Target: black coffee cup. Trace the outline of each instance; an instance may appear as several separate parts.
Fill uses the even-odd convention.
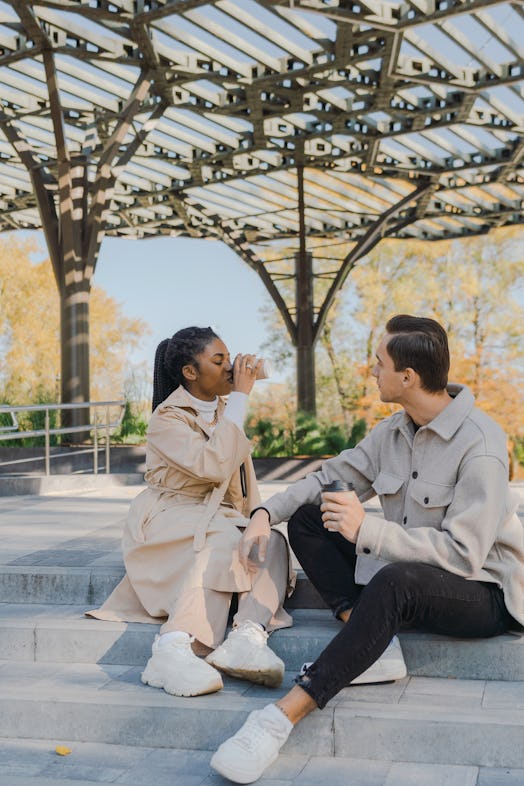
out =
[[[322,485],[322,492],[329,492],[350,491],[354,491],[354,485],[350,482],[346,482],[336,479],[329,483]]]

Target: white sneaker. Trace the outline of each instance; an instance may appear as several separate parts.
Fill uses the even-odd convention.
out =
[[[281,684],[284,674],[284,663],[267,645],[268,633],[258,624],[248,620],[233,628],[224,642],[206,658],[206,662],[225,673],[235,677],[271,687],[277,687]]]
[[[203,660],[197,657],[192,651],[191,644],[194,639],[186,633],[177,631],[176,636],[171,637],[167,642],[161,642],[161,636],[156,636],[152,648],[152,654],[141,677],[143,683],[156,687],[163,688],[167,693],[178,696],[193,696],[205,694],[220,690],[223,686],[221,675]]]
[[[393,681],[404,678],[407,674],[407,670],[398,637],[394,636],[390,643],[382,655],[366,670],[351,681],[350,685],[380,683]],[[311,664],[311,663],[304,663],[300,671],[300,675],[304,674]]]
[[[246,784],[256,781],[263,773],[277,758],[280,749],[287,739],[293,727],[292,723],[275,704],[268,704],[261,710],[256,710],[250,713],[246,721],[237,733],[222,743],[212,757],[210,764],[213,769],[235,783]]]

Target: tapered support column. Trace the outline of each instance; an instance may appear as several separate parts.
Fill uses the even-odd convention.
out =
[[[93,139],[91,126],[86,127],[82,151],[73,157],[70,153],[66,130],[65,114],[62,106],[53,50],[39,28],[37,37],[44,42],[42,54],[49,94],[49,107],[56,144],[56,161],[54,166],[45,165],[14,122],[0,118],[3,133],[18,153],[31,178],[60,298],[61,336],[61,398],[63,404],[82,404],[90,401],[89,344],[89,295],[119,166],[125,165],[160,119],[169,103],[165,99],[146,107],[151,115],[132,136],[131,140],[126,142],[136,115],[143,112],[150,89],[152,75],[148,68],[141,71],[132,92],[116,118],[109,138],[102,140]],[[62,410],[62,426],[80,428],[90,421],[87,407]],[[65,437],[68,442],[80,442],[89,436],[89,432],[80,430]]]
[[[296,299],[296,362],[297,384],[297,410],[311,414],[316,414],[315,386],[315,359],[313,291],[312,256],[309,252],[298,252],[295,257]]]
[[[314,288],[312,261],[312,254],[306,251],[305,212],[304,183],[304,165],[298,165],[297,171],[298,210],[299,228],[299,250],[295,256],[295,274],[296,290],[295,294],[296,310],[296,342],[297,400],[297,411],[316,415],[315,383],[315,362],[314,347],[315,343],[314,322]]]
[[[84,281],[79,286],[71,285],[65,288],[61,295],[61,401],[69,403],[81,403],[89,401],[90,393],[89,354],[89,291]],[[64,411],[62,418],[70,426],[82,425],[88,420],[89,414],[86,408],[78,410]],[[77,441],[73,438],[67,441]]]

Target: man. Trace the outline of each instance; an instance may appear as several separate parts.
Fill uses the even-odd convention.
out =
[[[419,627],[441,634],[465,637],[490,637],[524,625],[524,532],[509,485],[505,434],[491,418],[475,408],[472,394],[462,385],[448,385],[449,355],[446,331],[433,319],[400,315],[390,319],[376,353],[377,360],[373,370],[382,401],[400,404],[403,409],[378,424],[356,448],[345,451],[255,510],[240,546],[243,563],[254,544],[263,554],[272,524],[287,520],[290,542],[307,575],[344,626],[314,663],[296,678],[296,686],[279,701],[251,713],[241,730],[219,747],[210,765],[237,783],[251,783],[276,759],[293,726],[315,708],[322,708],[338,692],[377,663],[402,626]],[[321,497],[321,486],[335,479],[353,483],[354,493],[328,492]],[[385,517],[366,513],[361,503],[378,494]]]

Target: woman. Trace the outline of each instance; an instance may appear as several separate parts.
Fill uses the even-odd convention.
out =
[[[153,414],[148,428],[145,479],[148,487],[133,500],[124,529],[123,546],[126,575],[102,607],[87,614],[102,619],[150,622],[165,620],[153,644],[151,656],[142,675],[143,682],[178,696],[192,696],[217,691],[223,686],[220,672],[270,686],[280,685],[285,665],[266,644],[269,632],[293,624],[283,605],[290,574],[287,543],[278,531],[262,542],[242,544],[250,550],[249,561],[240,563],[238,546],[251,509],[261,503],[250,454],[250,443],[242,429],[247,403],[262,361],[251,355],[237,355],[232,365],[228,349],[211,328],[188,327],[160,343],[155,356]],[[240,593],[232,630],[223,642],[233,593]]]

